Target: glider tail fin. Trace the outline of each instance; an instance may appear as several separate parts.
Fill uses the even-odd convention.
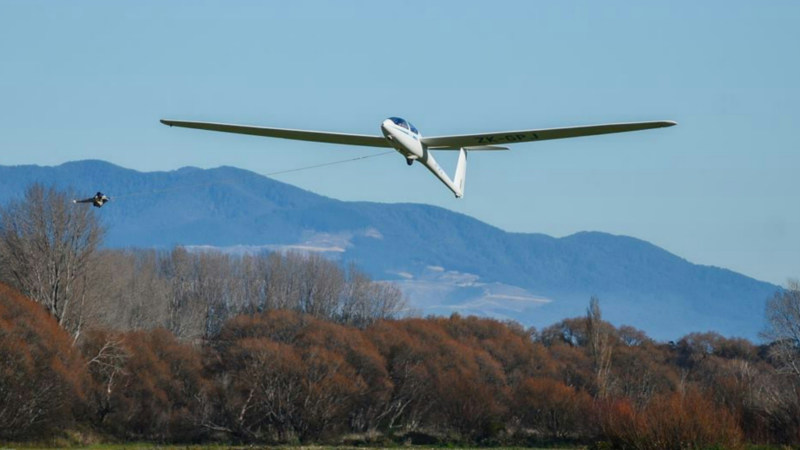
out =
[[[465,149],[461,148],[460,150],[457,164],[453,182],[458,189],[457,197],[463,197],[464,193],[465,178],[466,174],[467,153]]]

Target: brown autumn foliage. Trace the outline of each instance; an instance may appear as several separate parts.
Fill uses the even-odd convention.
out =
[[[217,341],[215,374],[219,382],[217,403],[226,413],[210,427],[217,430],[228,430],[238,436],[264,441],[305,440],[323,438],[351,429],[361,431],[373,428],[381,405],[388,399],[389,383],[383,359],[371,343],[365,340],[358,329],[335,324],[290,311],[271,311],[265,314],[238,317],[225,324]]]
[[[0,439],[11,439],[46,436],[57,428],[72,423],[73,409],[79,406],[82,400],[84,379],[84,365],[79,353],[73,348],[70,336],[42,306],[33,302],[7,286],[0,284]]]
[[[594,390],[594,378],[592,374],[592,362],[583,340],[575,337],[575,328],[570,324],[571,320],[567,320],[543,330],[540,341],[546,348],[551,361],[548,376],[560,380],[566,385],[585,390]],[[560,329],[556,338],[548,335],[553,327]],[[583,327],[583,321],[578,321],[577,326]]]
[[[614,400],[604,405],[600,413],[603,435],[617,448],[646,449],[691,449],[714,448],[736,449],[743,447],[743,436],[735,418],[729,411],[714,404],[706,395],[693,389],[685,393],[675,392],[658,395],[643,408],[635,408],[629,400]]]
[[[370,327],[367,333],[386,359],[394,387],[391,401],[385,413],[388,428],[402,426],[414,429],[424,426],[441,431],[452,430],[462,435],[474,438],[493,434],[497,424],[502,422],[504,406],[508,396],[507,381],[502,365],[487,352],[480,347],[468,344],[469,340],[460,341],[448,333],[451,324],[458,328],[462,319],[457,315],[449,319],[409,319],[401,321],[382,321]]]
[[[201,437],[203,431],[199,424],[199,419],[203,413],[204,400],[208,386],[204,377],[201,354],[192,346],[178,341],[172,334],[162,328],[147,332],[143,331],[120,333],[113,333],[98,331],[88,333],[81,347],[89,360],[87,367],[93,382],[88,402],[93,424],[124,438],[191,441]]]
[[[165,329],[133,330],[85,329],[76,344],[40,306],[3,286],[0,290],[0,431],[2,439],[23,439],[72,424],[90,427],[117,438],[169,442],[219,441],[248,443],[339,442],[346,435],[382,436],[400,443],[426,436],[428,441],[494,444],[580,443],[605,442],[613,448],[738,448],[747,443],[796,445],[800,442],[800,387],[791,375],[777,370],[768,347],[709,333],[694,333],[671,344],[657,343],[631,327],[615,328],[595,315],[594,324],[580,318],[564,320],[537,333],[514,324],[472,317],[385,319],[358,328],[296,311],[272,309],[235,316],[221,324],[218,332],[205,340],[181,340]],[[591,348],[592,330],[603,329],[606,354]]]
[[[539,435],[549,440],[554,441],[570,438],[574,439],[592,433],[591,426],[594,406],[590,395],[584,391],[579,391],[572,387],[567,386],[563,382],[547,378],[530,378],[523,381],[514,392],[512,406],[520,421],[520,425],[525,429],[532,430]]]
[[[774,344],[758,347],[743,339],[728,339],[716,333],[692,333],[679,341],[674,352],[677,364],[686,372],[688,381],[706,387],[713,400],[738,418],[740,426],[748,440],[755,442],[784,443],[800,443],[800,381],[780,369],[780,362],[773,360],[770,348]]]
[[[612,368],[610,387],[611,397],[621,397],[629,399],[637,406],[641,407],[649,403],[658,393],[671,392],[677,389],[680,383],[680,369],[668,362],[671,352],[667,345],[657,344],[648,339],[632,345],[625,344],[623,340],[615,349],[611,364]]]

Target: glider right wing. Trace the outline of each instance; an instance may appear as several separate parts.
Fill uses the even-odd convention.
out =
[[[487,133],[463,135],[431,137],[424,137],[420,140],[431,150],[456,150],[463,148],[503,145],[515,143],[585,136],[633,131],[673,126],[677,122],[669,121],[647,122],[620,123],[534,130],[527,130]]]
[[[391,147],[390,143],[382,136],[374,135],[362,135],[326,132],[250,126],[218,123],[182,121],[162,119],[161,123],[171,126],[200,129],[215,131],[271,137],[288,139],[359,146],[380,147]]]

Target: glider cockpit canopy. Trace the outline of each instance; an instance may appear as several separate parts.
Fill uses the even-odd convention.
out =
[[[397,117],[390,117],[389,120],[391,120],[394,124],[406,129],[416,135],[420,135],[418,129],[409,122],[404,119]]]

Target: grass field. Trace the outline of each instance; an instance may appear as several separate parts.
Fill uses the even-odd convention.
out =
[[[100,444],[88,446],[71,446],[65,447],[61,445],[46,446],[25,444],[21,445],[7,444],[0,444],[0,450],[21,449],[29,450],[61,448],[99,450],[148,450],[153,449],[176,450],[242,450],[265,449],[294,450],[366,450],[388,448],[386,447],[370,447],[330,446],[255,446],[251,445],[243,446],[213,445],[160,445],[140,443],[129,443],[127,444]],[[389,447],[390,448],[406,448],[416,450],[441,450],[447,448],[469,449],[478,447],[440,447],[408,446]],[[521,449],[532,450],[537,450],[536,448],[524,447],[491,447],[492,449],[503,450]],[[582,447],[550,447],[546,450],[578,450]]]

